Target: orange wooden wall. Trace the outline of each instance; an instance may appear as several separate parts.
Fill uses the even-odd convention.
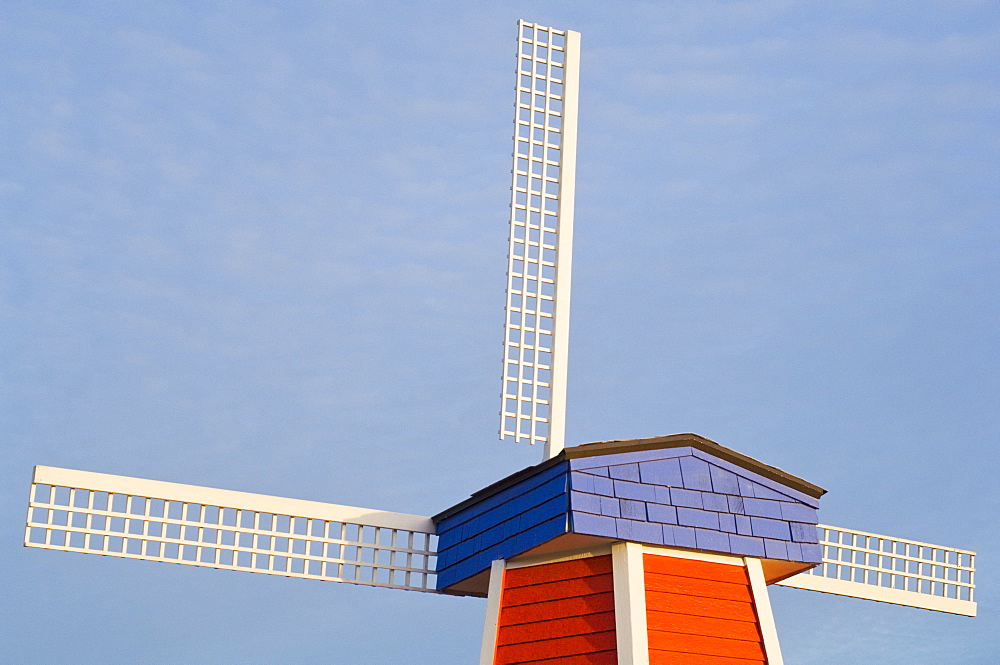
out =
[[[501,598],[495,664],[500,665],[537,663],[547,665],[617,665],[612,566],[610,555],[588,558],[505,570]]]
[[[656,555],[644,554],[645,581],[650,665],[747,665],[767,663],[746,567]]]

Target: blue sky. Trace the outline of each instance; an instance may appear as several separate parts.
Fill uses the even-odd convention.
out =
[[[788,663],[994,663],[1000,649],[996,575],[999,453],[1000,229],[1000,10],[990,2],[584,2],[410,3],[11,2],[0,5],[0,549],[3,555],[0,661],[22,663],[469,663],[479,651],[483,601],[23,549],[20,544],[31,465],[44,464],[431,515],[506,474],[540,460],[541,450],[496,441],[517,18],[581,31],[583,46],[567,442],[572,443],[693,431],[826,487],[820,518],[827,523],[978,550],[980,617],[970,619],[786,589],[771,594]]]

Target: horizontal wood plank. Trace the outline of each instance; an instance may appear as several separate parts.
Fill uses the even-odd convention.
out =
[[[562,657],[555,659],[551,659],[524,661],[512,661],[520,665],[618,665],[617,651],[612,650],[606,651]],[[500,665],[499,660],[496,665]]]
[[[761,641],[762,637],[756,621],[751,621],[723,619],[669,612],[649,611],[647,615],[647,625],[649,631],[662,631],[695,635],[720,637],[741,640]]]
[[[697,654],[689,654],[670,651],[649,650],[650,665],[761,665],[767,662],[762,659],[749,659],[713,656]]]
[[[501,608],[530,604],[570,597],[587,595],[613,591],[613,579],[611,574],[602,574],[593,576],[509,589],[505,589],[501,601]]]
[[[652,573],[666,574],[693,578],[748,585],[749,579],[744,566],[648,554],[644,554],[644,568],[647,574]]]
[[[614,601],[613,592],[608,592],[567,598],[525,605],[506,607],[500,615],[500,626],[509,626],[536,621],[550,620],[555,618],[579,616],[614,610]]]
[[[756,622],[757,618],[752,602],[747,601],[738,601],[701,597],[694,597],[682,594],[651,591],[647,591],[646,596],[647,610],[666,611],[682,614],[697,615],[716,618]]]
[[[723,638],[658,631],[648,633],[650,650],[667,651],[724,657],[765,660],[765,655],[762,644],[758,641],[735,640]]]
[[[498,629],[497,645],[516,644],[606,631],[615,629],[615,615],[613,610],[603,613],[518,624],[514,626],[503,626]]]
[[[612,573],[611,555],[606,555],[538,565],[507,569],[504,582],[505,588],[513,588],[530,585]]]
[[[616,639],[615,630],[580,636],[567,637],[514,645],[498,646],[496,650],[496,664],[520,663],[607,651],[616,649]]]
[[[690,578],[663,574],[647,573],[645,577],[645,585],[647,590],[738,601],[751,601],[752,597],[749,585]]]

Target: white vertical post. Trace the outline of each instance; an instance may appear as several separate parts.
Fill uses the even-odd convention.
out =
[[[480,658],[480,665],[493,665],[495,657],[499,616],[505,566],[505,560],[494,560],[491,565],[487,604],[485,616]]]
[[[644,573],[642,546],[636,543],[621,542],[612,545],[612,556],[618,665],[649,665],[649,654],[646,612]]]
[[[744,559],[748,574],[759,626],[762,634],[763,644],[768,665],[783,665],[783,661],[764,576],[760,559],[746,557]]]
[[[558,260],[556,265],[551,398],[549,436],[546,442],[545,459],[551,459],[564,448],[565,432],[572,264],[578,113],[580,56],[581,36],[578,32],[566,31],[563,103],[562,154],[559,207]]]

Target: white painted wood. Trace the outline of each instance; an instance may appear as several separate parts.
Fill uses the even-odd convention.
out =
[[[506,568],[510,569],[575,560],[611,554],[611,545],[604,545],[565,552],[565,551],[534,555],[519,556],[515,558],[507,560]]]
[[[663,556],[731,565],[743,567],[745,562],[742,557],[734,555],[726,555],[684,550],[679,550],[668,547],[648,545],[642,545],[643,552]]]
[[[33,480],[35,484],[62,486],[205,505],[224,506],[304,517],[434,533],[434,523],[430,518],[402,513],[236,491],[108,474],[36,465]]]
[[[50,467],[36,467],[25,532],[25,545],[31,547],[250,572],[422,591],[435,592],[436,538],[430,518],[345,506]]]
[[[564,437],[575,176],[580,34],[521,21],[518,25],[518,76],[511,196],[511,204],[500,438],[544,444],[546,460],[563,449]]]
[[[973,617],[977,615],[977,602],[968,601],[919,593],[802,573],[776,583],[788,587],[809,590],[862,599]]]
[[[613,544],[611,549],[612,555],[618,665],[649,665],[649,654],[645,596],[643,556],[643,545],[627,542]]]
[[[567,31],[562,135],[563,139],[559,207],[559,226],[556,274],[556,284],[552,372],[552,384],[550,430],[543,457],[550,460],[564,448],[568,371],[568,360],[575,195],[580,57],[581,34],[577,32]]]
[[[823,548],[823,563],[809,571],[777,583],[785,586],[968,616],[976,616],[977,606],[974,601],[975,579],[975,552],[844,528],[818,525],[820,544]]]
[[[766,584],[761,563],[759,559],[747,557],[744,561],[747,570],[759,625],[762,635],[764,648],[768,665],[783,665],[783,660],[780,649],[777,632],[770,603]]]
[[[489,586],[480,657],[480,665],[492,665],[495,658],[503,582],[505,567],[505,560],[494,560],[491,565]]]

